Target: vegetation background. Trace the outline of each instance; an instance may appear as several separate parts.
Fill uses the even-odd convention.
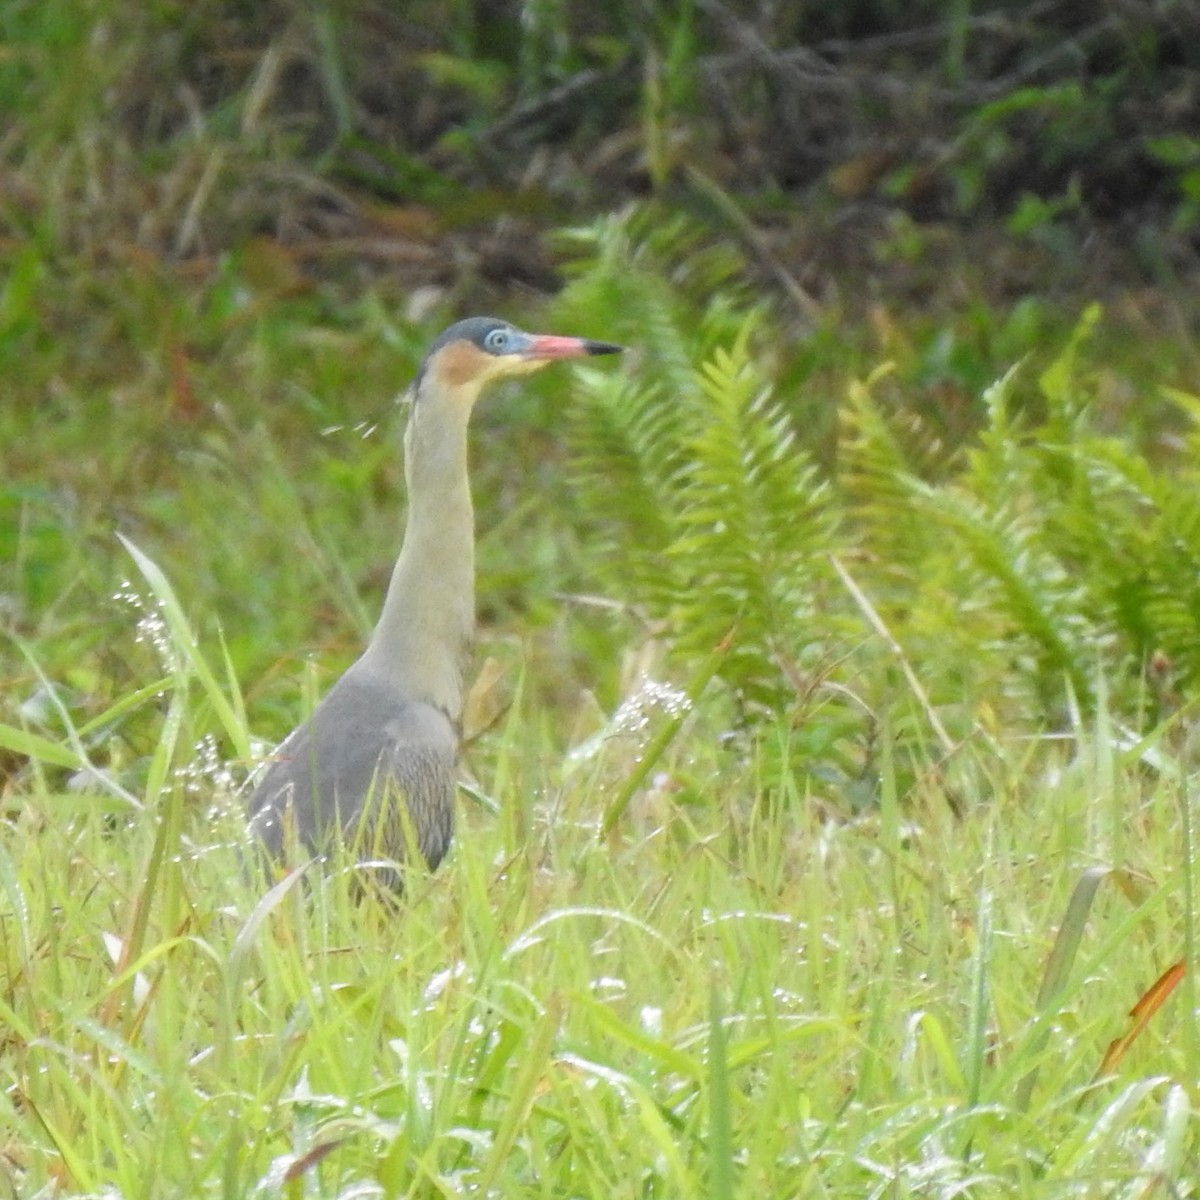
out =
[[[1195,341],[1200,250],[1200,6],[1188,0],[801,4],[550,0],[7,1],[0,8],[0,936],[0,1193],[16,1197],[371,1196],[652,1197],[1195,1196],[1200,1190],[1193,816],[1200,647],[1200,409]],[[457,845],[449,863],[394,907],[357,894],[344,869],[266,879],[243,864],[238,787],[257,759],[354,656],[373,620],[400,533],[399,394],[430,336],[452,319],[478,311],[630,345],[625,368],[550,372],[480,408],[474,436],[481,619]]]

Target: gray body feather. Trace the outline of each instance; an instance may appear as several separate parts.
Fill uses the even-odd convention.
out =
[[[363,854],[403,861],[410,836],[432,869],[447,852],[452,833],[457,737],[451,719],[431,704],[408,697],[354,665],[341,677],[309,718],[281,744],[249,801],[250,828],[270,853],[278,856],[291,836],[312,852],[323,852],[341,835]]]

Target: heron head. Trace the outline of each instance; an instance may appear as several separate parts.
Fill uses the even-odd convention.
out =
[[[475,317],[456,322],[436,338],[427,352],[417,373],[416,390],[418,395],[431,386],[446,394],[465,393],[473,399],[487,384],[507,377],[528,374],[555,360],[618,353],[624,348],[614,344],[575,337],[528,333],[499,318]]]

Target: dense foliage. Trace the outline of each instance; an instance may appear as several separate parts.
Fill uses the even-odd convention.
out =
[[[994,246],[984,278],[998,292],[1100,285],[1117,274],[1167,283],[1195,270],[1200,198],[1200,98],[1195,0],[1109,5],[1093,13],[1069,2],[898,5],[882,0],[813,5],[650,0],[608,5],[535,0],[512,6],[468,0],[347,0],[122,4],[107,0],[50,0],[6,5],[0,13],[0,105],[11,120],[1,151],[10,180],[0,192],[0,227],[19,238],[119,259],[128,245],[185,258],[220,251],[266,233],[303,248],[306,268],[350,274],[366,260],[428,283],[458,283],[468,261],[477,284],[549,286],[556,266],[527,235],[649,193],[686,207],[729,235],[744,238],[749,215],[756,245],[812,295],[837,295],[846,268],[882,274],[926,228],[983,231],[1001,225],[1021,255]],[[977,262],[967,247],[955,259],[968,272]],[[440,253],[448,238],[457,249],[452,263]]]
[[[0,5],[0,263],[0,1193],[28,1200],[279,1196],[600,1198],[1198,1196],[1194,693],[1200,682],[1200,439],[1191,293],[1173,286],[1195,264],[1197,45],[1183,0],[1131,5],[657,4],[287,3],[43,1]],[[345,862],[273,875],[247,859],[238,789],[255,761],[356,653],[378,609],[404,510],[396,395],[437,328],[486,303],[526,325],[625,342],[625,363],[554,368],[480,405],[473,428],[480,623],[454,853],[398,903],[363,894]]]
[[[649,244],[631,245],[625,230],[609,226],[598,232],[598,264],[562,298],[568,313],[607,313],[606,327],[634,340],[645,329],[665,352],[648,354],[632,382],[595,378],[575,406],[572,426],[579,494],[602,547],[630,549],[596,555],[607,585],[645,608],[682,656],[701,660],[729,635],[718,671],[748,721],[783,718],[812,730],[827,723],[839,736],[812,740],[830,750],[853,726],[863,747],[873,744],[878,716],[900,702],[899,667],[922,682],[908,701],[924,711],[917,742],[958,745],[980,726],[1033,731],[1060,729],[1094,712],[1100,678],[1105,700],[1131,730],[1145,730],[1172,714],[1195,685],[1200,609],[1195,602],[1198,469],[1191,433],[1154,462],[1127,439],[1103,431],[1092,340],[1101,312],[1091,307],[1041,362],[1014,363],[982,393],[980,426],[959,445],[946,445],[923,394],[887,395],[892,369],[880,363],[867,378],[848,381],[831,466],[823,471],[797,437],[796,402],[764,375],[773,333],[763,309],[726,291],[683,322],[660,327],[690,287],[708,292],[702,257],[659,230]],[[1190,425],[1198,402],[1183,392],[1129,380],[1134,405],[1165,397]],[[679,371],[681,341],[699,367]],[[663,278],[673,281],[673,303],[660,294]],[[832,764],[813,763],[818,777]]]

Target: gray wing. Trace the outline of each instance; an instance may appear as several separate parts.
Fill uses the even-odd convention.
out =
[[[369,677],[360,677],[352,666],[339,680],[308,719],[281,744],[249,800],[250,829],[272,854],[280,854],[289,824],[300,841],[315,852],[327,847],[339,834],[366,838],[369,846],[398,859],[404,858],[408,825],[424,857],[434,868],[447,851],[452,832],[457,738],[452,722],[436,707],[407,697]]]

